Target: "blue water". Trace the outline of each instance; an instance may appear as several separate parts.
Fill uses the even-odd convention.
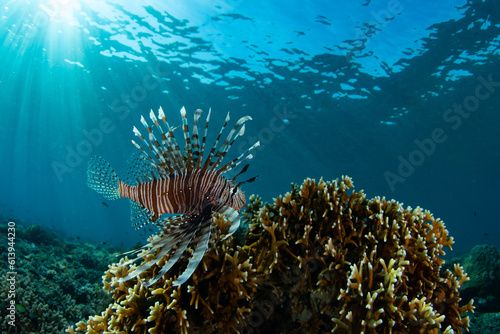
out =
[[[131,228],[127,200],[108,202],[86,186],[86,165],[92,155],[101,155],[120,172],[126,170],[126,162],[132,151],[133,125],[140,125],[139,118],[162,105],[171,123],[180,124],[179,110],[184,105],[190,114],[196,109],[212,110],[211,131],[217,133],[228,110],[233,120],[245,115],[252,115],[245,134],[233,147],[234,156],[260,138],[261,143],[248,173],[260,175],[256,182],[243,186],[246,194],[259,193],[266,201],[289,190],[291,182],[301,182],[305,177],[333,179],[350,174],[357,189],[364,189],[368,196],[387,196],[412,207],[421,206],[443,219],[456,242],[454,250],[466,251],[476,244],[500,245],[500,221],[496,213],[500,197],[499,140],[500,65],[499,58],[500,8],[495,1],[286,1],[134,1],[134,5],[124,1],[7,1],[0,7],[0,140],[1,174],[0,213],[15,220],[46,225],[64,234],[86,240],[130,244],[145,239]]]

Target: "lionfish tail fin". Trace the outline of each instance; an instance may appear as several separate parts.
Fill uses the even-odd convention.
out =
[[[90,160],[88,164],[87,175],[87,185],[91,188],[99,193],[109,200],[114,200],[120,198],[119,185],[120,181],[116,173],[112,168],[110,164],[103,159],[103,158],[99,156],[95,156]]]

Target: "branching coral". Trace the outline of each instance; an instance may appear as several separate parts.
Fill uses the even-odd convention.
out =
[[[300,187],[292,184],[292,191],[275,199],[273,204],[263,204],[259,196],[252,196],[244,216],[249,226],[243,245],[239,247],[233,237],[222,239],[230,226],[224,218],[217,217],[212,245],[190,280],[180,287],[173,287],[172,282],[186,263],[182,262],[171,270],[172,274],[147,289],[141,284],[158,270],[157,265],[150,268],[137,280],[117,282],[136,267],[123,265],[125,260],[111,266],[104,276],[104,286],[113,296],[114,303],[100,315],[78,324],[76,329],[92,333],[96,332],[173,333],[266,333],[278,323],[283,323],[282,333],[460,333],[468,327],[468,318],[462,314],[473,310],[472,301],[459,308],[459,287],[469,278],[457,264],[452,271],[442,269],[444,249],[454,244],[442,221],[433,217],[431,213],[420,208],[405,208],[398,202],[377,197],[368,200],[362,192],[353,192],[351,178],[345,177],[332,183],[307,179]]]
[[[347,192],[353,186],[350,178],[344,177],[341,181],[327,182],[308,179],[299,187],[294,184],[291,192],[274,200],[274,204],[262,205],[260,198],[252,197],[246,216],[250,223],[245,249],[255,260],[254,266],[261,275],[269,276],[274,285],[286,291],[288,299],[285,305],[301,324],[301,331],[318,332],[328,329],[336,333],[395,333],[399,332],[420,333],[438,333],[438,331],[462,333],[462,329],[468,327],[468,318],[460,318],[463,313],[473,308],[471,303],[459,308],[458,288],[467,278],[461,267],[456,266],[454,272],[441,272],[445,246],[450,248],[453,242],[442,222],[420,208],[403,208],[400,203],[377,197],[370,200],[361,192]],[[291,283],[282,278],[288,276],[295,278]]]

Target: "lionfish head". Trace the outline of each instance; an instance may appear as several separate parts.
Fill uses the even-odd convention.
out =
[[[246,197],[243,191],[238,187],[233,186],[229,188],[225,189],[224,194],[223,192],[222,198],[227,198],[227,205],[233,208],[238,212],[240,212],[243,207],[245,206],[246,202]]]

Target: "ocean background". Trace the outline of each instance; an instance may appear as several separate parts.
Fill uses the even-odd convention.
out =
[[[134,150],[132,126],[140,124],[140,117],[162,106],[171,124],[181,124],[179,110],[185,105],[190,119],[197,108],[212,109],[211,138],[217,134],[229,110],[233,121],[247,114],[254,120],[247,123],[245,136],[236,141],[232,151],[234,157],[259,139],[262,145],[255,153],[247,176],[260,175],[254,183],[243,185],[246,194],[258,194],[267,201],[290,190],[290,182],[301,183],[305,177],[330,180],[346,175],[352,176],[356,190],[364,189],[368,197],[383,196],[403,202],[405,206],[421,206],[442,219],[455,240],[454,251],[466,252],[479,243],[500,246],[499,192],[500,96],[500,7],[495,0],[477,1],[449,0],[435,1],[294,1],[153,1],[36,0],[3,2],[0,11],[0,214],[16,222],[43,225],[65,237],[126,246],[145,241],[147,235],[131,226],[128,200],[108,201],[86,186],[87,161],[94,155],[103,156],[122,176],[128,167],[126,161]]]

